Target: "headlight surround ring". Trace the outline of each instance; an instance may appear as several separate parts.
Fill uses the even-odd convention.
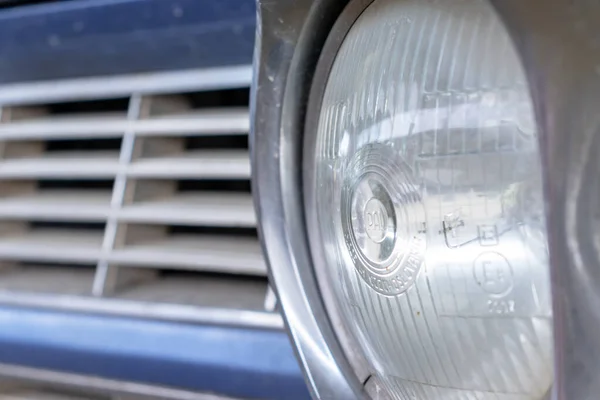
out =
[[[251,95],[251,123],[250,142],[253,195],[258,218],[258,228],[269,267],[269,279],[277,284],[275,288],[280,306],[285,309],[284,318],[289,333],[296,345],[295,349],[313,397],[337,399],[367,398],[363,385],[368,376],[368,371],[359,369],[365,360],[351,364],[338,340],[339,332],[332,326],[337,323],[327,314],[312,266],[305,222],[302,192],[302,143],[305,109],[314,70],[319,57],[317,49],[321,49],[332,27],[348,1],[283,0],[275,2],[259,2],[257,32],[254,55],[254,74]]]

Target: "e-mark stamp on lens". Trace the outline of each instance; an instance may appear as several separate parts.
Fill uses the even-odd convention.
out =
[[[499,243],[499,239],[498,230],[496,225],[479,225],[477,229],[478,229],[478,235],[479,245],[484,247],[493,246],[497,246]]]

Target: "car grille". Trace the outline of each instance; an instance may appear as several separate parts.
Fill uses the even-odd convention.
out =
[[[256,222],[250,189],[250,167],[248,150],[250,66],[203,70],[0,86],[0,303],[200,322],[280,328],[280,315],[272,312],[266,270],[256,232]]]

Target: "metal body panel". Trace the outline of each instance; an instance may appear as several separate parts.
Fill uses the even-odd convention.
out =
[[[0,83],[17,82],[131,73],[164,71],[180,69],[218,67],[248,64],[252,57],[255,22],[255,6],[252,0],[199,1],[195,0],[74,0],[0,9]]]
[[[283,332],[184,324],[112,317],[42,311],[4,307],[0,309],[0,363],[17,365],[157,385],[245,398],[306,399],[308,394],[286,336]]]

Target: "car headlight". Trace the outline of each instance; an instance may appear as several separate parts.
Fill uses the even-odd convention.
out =
[[[592,161],[600,119],[589,104],[598,101],[600,58],[592,49],[600,30],[593,23],[600,6],[582,1],[553,0],[542,7],[535,1],[439,0],[307,1],[260,4],[261,16],[255,62],[256,70],[253,104],[253,179],[263,241],[286,321],[315,398],[470,399],[523,400],[596,398],[600,368],[599,313],[595,310],[600,277],[595,212],[598,164]]]

